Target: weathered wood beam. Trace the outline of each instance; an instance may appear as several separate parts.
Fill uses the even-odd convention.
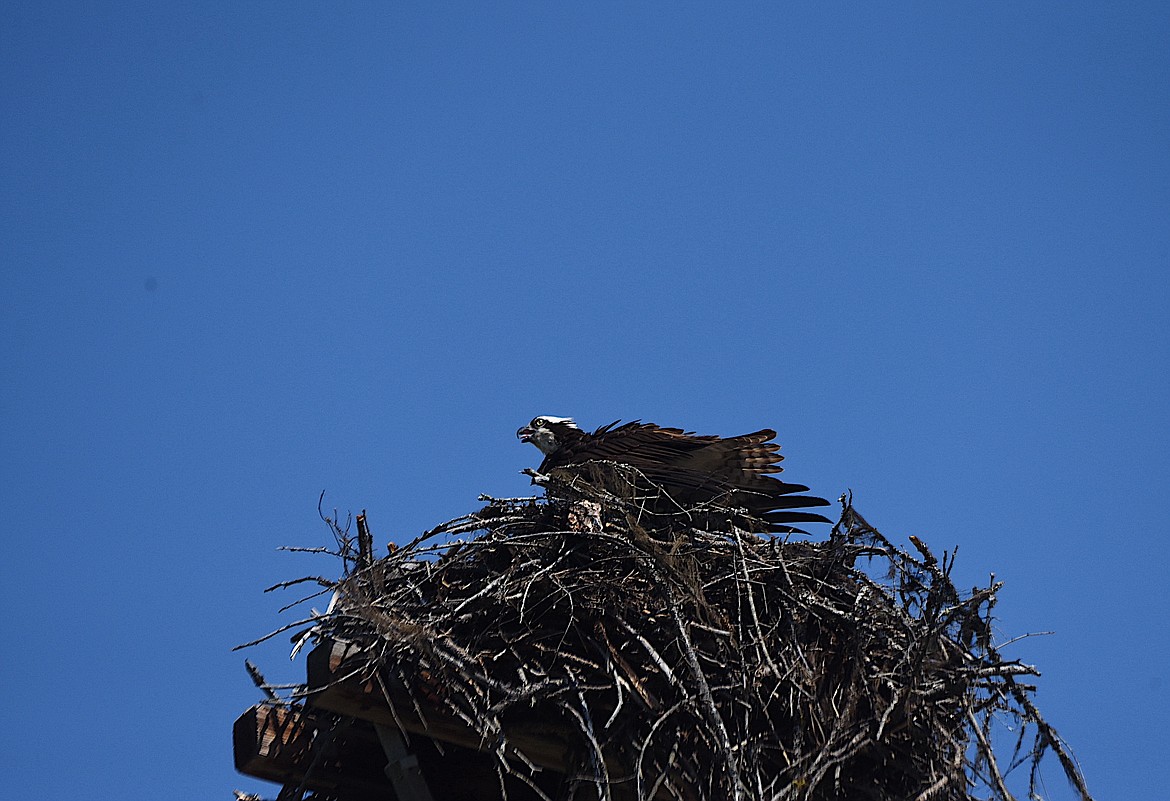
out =
[[[233,725],[233,747],[236,770],[254,777],[283,783],[293,776],[299,764],[308,758],[315,726],[311,718],[297,708],[270,703],[262,703],[249,708]]]
[[[246,775],[286,785],[304,785],[305,789],[335,793],[350,798],[388,798],[391,786],[382,769],[386,761],[373,731],[367,727],[335,727],[335,721],[325,720],[302,707],[267,701],[251,707],[233,725],[233,747],[236,770]],[[327,748],[324,754],[318,755],[316,748]]]
[[[421,717],[414,706],[417,700],[404,688],[387,683],[385,693],[377,680],[369,678],[368,659],[357,647],[336,641],[325,641],[312,651],[307,657],[307,676],[310,702],[314,707],[384,725],[398,727],[409,733],[422,735],[443,742],[480,751],[493,752],[498,744],[440,706],[426,705]],[[507,747],[535,765],[562,773],[572,771],[574,754],[581,746],[567,726],[558,726],[556,721],[518,720],[505,725]]]

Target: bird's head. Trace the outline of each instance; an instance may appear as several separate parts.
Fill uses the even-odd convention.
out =
[[[555,451],[572,435],[567,432],[580,431],[578,427],[571,418],[549,416],[537,416],[528,424],[517,430],[517,437],[523,442],[528,442],[534,445],[546,456]]]

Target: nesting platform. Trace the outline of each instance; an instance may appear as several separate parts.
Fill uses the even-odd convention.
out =
[[[305,685],[250,709],[235,723],[235,757],[240,772],[282,784],[282,798],[477,801],[491,799],[925,799],[1012,798],[1008,779],[991,746],[992,717],[1014,719],[1024,732],[1007,762],[1037,764],[1046,751],[1054,752],[1083,798],[1090,798],[1063,745],[1031,703],[1033,667],[1001,658],[991,639],[991,613],[998,584],[961,594],[950,580],[951,560],[913,539],[914,554],[889,542],[846,503],[840,521],[825,542],[763,538],[731,525],[714,532],[677,524],[647,528],[633,502],[566,485],[551,499],[494,499],[473,515],[456,519],[375,561],[361,517],[356,538],[331,520],[345,566],[329,611],[303,623],[312,642]]]

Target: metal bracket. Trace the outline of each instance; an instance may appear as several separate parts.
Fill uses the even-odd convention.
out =
[[[391,783],[398,801],[433,801],[433,797],[422,774],[417,756],[409,752],[400,733],[396,728],[375,723],[375,729],[388,761],[385,772]]]

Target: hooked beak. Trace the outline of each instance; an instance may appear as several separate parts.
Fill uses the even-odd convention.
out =
[[[516,433],[517,438],[522,442],[529,443],[534,432],[532,428],[526,425],[518,429]]]

